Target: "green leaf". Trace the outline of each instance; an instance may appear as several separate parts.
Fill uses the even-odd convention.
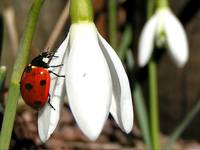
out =
[[[144,141],[146,145],[148,150],[150,150],[152,146],[151,143],[150,131],[148,117],[146,109],[143,98],[142,93],[142,91],[140,86],[136,81],[135,84],[134,82],[135,86],[135,87],[133,91],[133,95],[135,107],[134,107],[136,111],[138,118],[137,116],[139,123],[140,127]]]
[[[183,132],[188,126],[192,121],[197,114],[199,113],[200,109],[200,101],[199,99],[195,105],[194,105],[192,109],[187,115],[183,121],[181,123],[175,130],[171,135],[165,146],[165,150],[169,150],[173,148],[172,147],[173,145]]]
[[[118,54],[121,59],[125,58],[126,52],[126,51],[130,45],[132,41],[132,29],[130,25],[126,25],[122,38],[120,45],[119,44]]]
[[[110,45],[116,50],[117,48],[117,44],[118,40],[117,35],[117,4],[116,0],[108,0],[108,24],[109,40]]]
[[[34,32],[35,32],[36,25],[41,7],[44,1],[45,0],[35,0],[27,17],[27,21],[23,35],[22,40],[21,38],[20,45],[18,51],[18,53],[11,77],[11,81],[8,93],[8,98],[6,102],[6,106],[4,114],[3,122],[1,130],[0,141],[0,149],[9,149],[9,146],[15,118],[17,105],[19,97],[19,84],[21,77],[21,75],[27,63],[28,58],[30,53],[30,50]]]

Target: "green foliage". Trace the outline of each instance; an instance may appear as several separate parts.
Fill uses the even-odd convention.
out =
[[[200,110],[200,100],[198,100],[196,104],[195,104],[191,110],[186,116],[182,122],[180,124],[174,131],[170,136],[169,139],[165,145],[165,150],[169,150],[172,149],[173,144],[176,142],[176,141],[181,135],[188,126],[199,112]]]
[[[30,53],[30,50],[34,32],[35,32],[36,25],[41,7],[44,1],[45,0],[35,0],[27,17],[27,22],[25,28],[24,33],[19,46],[18,53],[11,77],[11,81],[8,94],[8,98],[6,102],[6,106],[4,114],[3,122],[1,130],[0,141],[0,149],[9,149],[10,140],[11,138],[11,134],[13,129],[13,125],[15,118],[17,105],[19,97],[19,84],[21,76],[22,73],[27,63],[28,58]]]

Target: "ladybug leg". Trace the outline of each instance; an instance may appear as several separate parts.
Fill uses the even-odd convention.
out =
[[[51,103],[50,104],[50,99],[51,95],[49,94],[48,102],[51,108],[53,108],[55,111],[55,109]]]
[[[54,71],[49,71],[49,73],[51,73],[58,77],[65,77],[65,75],[59,75],[53,72]]]
[[[60,67],[64,65],[62,64],[58,65],[47,66],[50,67]]]
[[[55,56],[55,55],[52,57],[58,58],[60,56]]]

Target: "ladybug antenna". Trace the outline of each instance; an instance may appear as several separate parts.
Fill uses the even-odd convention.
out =
[[[46,50],[47,52],[51,52],[50,49],[50,47],[47,47]]]
[[[48,47],[44,49],[42,53],[41,51],[41,54],[46,53],[48,54],[50,52],[50,48]]]
[[[50,58],[49,59],[47,63],[49,65],[50,62],[54,56],[55,52],[56,54],[57,49],[50,51],[49,49],[48,54],[48,56],[46,56]]]

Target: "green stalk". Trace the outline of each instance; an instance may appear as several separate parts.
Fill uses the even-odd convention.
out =
[[[199,99],[195,105],[194,105],[192,109],[187,115],[181,123],[170,136],[169,139],[169,140],[165,145],[165,150],[169,150],[173,148],[172,147],[173,145],[183,132],[189,124],[199,112],[200,110],[200,101]]]
[[[18,53],[15,64],[13,70],[11,78],[10,89],[9,87],[8,97],[4,114],[3,122],[1,130],[0,141],[0,149],[9,149],[9,146],[15,118],[16,112],[17,104],[19,97],[19,84],[22,72],[27,64],[29,53],[30,55],[30,49],[33,37],[33,35],[35,31],[36,25],[41,7],[44,1],[45,0],[35,0],[27,17],[27,22],[26,24],[24,33],[19,46]]]
[[[168,7],[169,3],[168,0],[157,0],[157,9],[160,9]]]
[[[159,118],[158,101],[158,97],[157,80],[157,68],[156,63],[153,57],[152,57],[148,65],[148,71],[149,85],[149,89],[150,107],[150,128],[151,132],[152,148],[154,150],[160,149],[159,132]],[[155,6],[155,0],[148,0],[147,7],[147,19],[151,19],[149,18],[153,15]],[[157,0],[157,3],[161,1],[166,1],[164,0]]]
[[[116,50],[117,48],[117,6],[116,2],[117,4],[116,0],[108,0],[108,28],[109,38],[109,42],[113,48],[114,49]]]
[[[93,11],[92,4],[91,0],[71,0],[70,3],[70,14],[71,22],[73,23],[88,22],[93,22]]]
[[[152,57],[148,65],[149,86],[150,107],[150,125],[151,131],[152,145],[152,149],[160,149],[159,124],[159,118],[158,101],[158,96],[157,79],[157,68],[156,63],[153,57]],[[149,0],[147,6],[147,14],[148,20],[153,14],[154,8],[154,4],[155,4],[153,0]],[[160,9],[168,7],[168,0],[157,0],[157,9]]]
[[[151,130],[152,146],[153,146],[152,149],[160,149],[159,132],[159,116],[158,103],[158,99],[157,94],[158,96],[157,89],[157,68],[156,63],[152,58],[149,63],[148,66],[149,85],[149,89],[150,105],[150,126]]]

